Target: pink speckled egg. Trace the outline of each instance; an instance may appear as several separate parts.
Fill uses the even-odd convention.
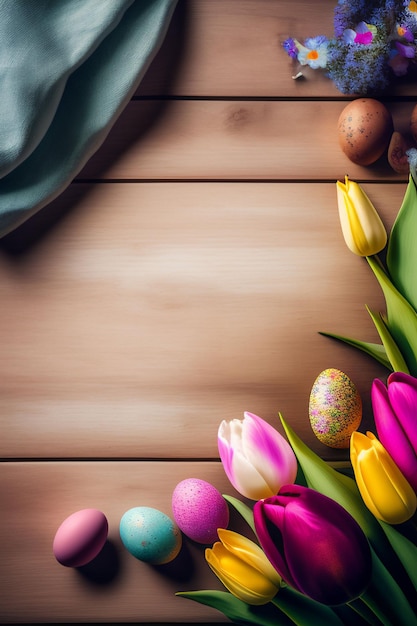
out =
[[[218,490],[211,484],[203,480],[195,478],[189,478],[178,483],[173,492],[172,499],[172,509],[174,518],[181,531],[188,537],[194,541],[203,544],[211,544],[218,540],[217,528],[227,528],[229,521],[229,511],[227,503]]]
[[[89,508],[77,511],[65,519],[59,527],[55,535],[53,543],[53,553],[58,562],[67,567],[80,567],[92,561],[99,553],[103,547],[107,539],[108,533],[108,522],[106,516],[100,510]]]

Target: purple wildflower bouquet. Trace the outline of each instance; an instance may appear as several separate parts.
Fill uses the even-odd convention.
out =
[[[303,43],[291,37],[284,41],[282,45],[287,54],[300,65],[293,78],[303,77],[302,66],[309,66],[314,69],[323,69],[341,93],[351,94],[370,95],[384,92],[393,78],[407,75],[416,62],[417,28],[417,2],[413,0],[340,0],[334,10],[334,38],[329,38],[324,35],[306,38]]]
[[[235,623],[262,626],[412,626],[417,624],[417,285],[415,274],[417,263],[417,150],[412,148],[408,154],[410,174],[404,198],[389,236],[374,206],[359,184],[348,180],[336,183],[337,202],[344,239],[351,251],[368,262],[385,296],[387,312],[378,314],[368,310],[380,337],[381,343],[364,342],[338,335],[323,334],[345,342],[386,366],[387,376],[372,382],[370,392],[376,433],[359,431],[355,424],[350,433],[350,464],[343,469],[332,467],[310,449],[279,413],[279,419],[284,435],[259,416],[245,411],[243,419],[222,420],[217,435],[220,460],[230,483],[244,499],[223,495],[224,500],[242,516],[248,527],[243,535],[225,526],[217,529],[218,540],[205,548],[205,560],[227,590],[178,591],[178,595],[215,608]],[[208,522],[203,514],[199,520],[201,529]]]

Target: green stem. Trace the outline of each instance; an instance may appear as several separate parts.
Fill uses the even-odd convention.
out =
[[[315,626],[322,624],[328,626],[343,626],[344,623],[331,607],[316,601],[310,598],[290,587],[285,585],[281,587],[278,593],[271,602],[298,626]]]
[[[380,622],[386,626],[397,626],[390,620],[388,620],[387,616],[379,609],[378,604],[371,598],[366,597],[366,593],[362,595],[361,599],[374,615],[376,615]]]
[[[369,605],[362,597],[360,597],[348,603],[348,606],[365,620],[369,624],[372,626],[381,626],[381,621],[378,616]]]
[[[276,607],[293,622],[297,626],[304,626],[304,624],[293,618],[288,610],[285,610],[281,604],[278,600],[276,596],[271,602],[271,604],[272,604]]]
[[[381,268],[382,269],[386,272],[387,271],[385,266],[380,258],[378,254],[374,254],[369,257],[367,257],[368,263],[370,258],[371,259],[375,260]]]
[[[411,624],[415,624],[417,619],[416,615],[412,613],[409,607],[405,607],[397,606],[393,614],[393,612],[389,606],[384,606],[384,596],[386,593],[386,589],[376,588],[371,584],[367,591],[362,594],[361,599],[369,608],[384,626],[411,626]]]

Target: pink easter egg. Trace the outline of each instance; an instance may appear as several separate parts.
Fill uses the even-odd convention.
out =
[[[59,527],[55,535],[53,543],[53,553],[58,562],[67,567],[80,567],[92,561],[99,553],[103,547],[107,539],[108,533],[108,522],[106,517],[100,510],[89,508],[77,511],[65,519]]]
[[[229,509],[226,501],[214,486],[206,481],[195,478],[189,478],[178,483],[173,492],[172,499],[172,506],[173,516],[180,530],[193,541],[203,544],[211,544],[218,540],[217,528],[227,528],[229,521]]]

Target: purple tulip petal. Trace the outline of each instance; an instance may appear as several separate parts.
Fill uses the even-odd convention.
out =
[[[388,442],[392,436],[396,440],[402,437],[404,433],[391,406],[388,395],[388,391],[382,380],[376,379],[372,382],[371,397],[375,423],[380,441],[386,448],[386,442]]]
[[[366,555],[369,548],[366,538],[356,522],[345,509],[331,499],[310,489],[302,488],[298,499],[294,499],[286,509],[284,532],[286,559],[293,577],[301,591],[317,600],[326,604],[339,604],[361,594],[369,579],[370,571],[370,558],[366,568],[357,554]],[[306,568],[305,554],[311,554],[310,559],[314,565]]]
[[[299,485],[282,487],[278,495],[255,505],[255,527],[260,542],[268,557],[286,582],[298,590],[320,602],[332,605],[344,603],[359,596],[368,584],[371,574],[371,555],[368,541],[357,523],[347,511],[334,501],[318,492]]]
[[[417,422],[417,379],[410,375],[400,372],[395,372],[388,377],[388,388],[378,379],[374,380],[372,387],[371,394],[375,423],[379,439],[385,448],[413,488],[417,493],[417,434],[416,430]]]
[[[415,491],[417,491],[417,461],[416,448],[412,444],[411,439],[416,439],[413,431],[415,427],[415,419],[411,410],[413,398],[417,403],[416,390],[395,377],[388,381],[388,390],[380,379],[375,379],[372,384],[371,395],[375,424],[379,440],[404,475]],[[392,405],[396,405],[396,411],[393,410]],[[407,435],[411,430],[411,438]]]
[[[412,446],[417,450],[417,379],[404,373],[397,372],[389,376],[388,381],[388,397],[391,405],[403,430],[410,441]]]
[[[284,580],[295,588],[297,588],[295,582],[292,578],[285,561],[283,557],[283,553],[281,527],[283,524],[284,508],[280,507],[276,502],[277,496],[265,500],[261,500],[255,503],[253,511],[255,528],[259,541],[270,562]]]

